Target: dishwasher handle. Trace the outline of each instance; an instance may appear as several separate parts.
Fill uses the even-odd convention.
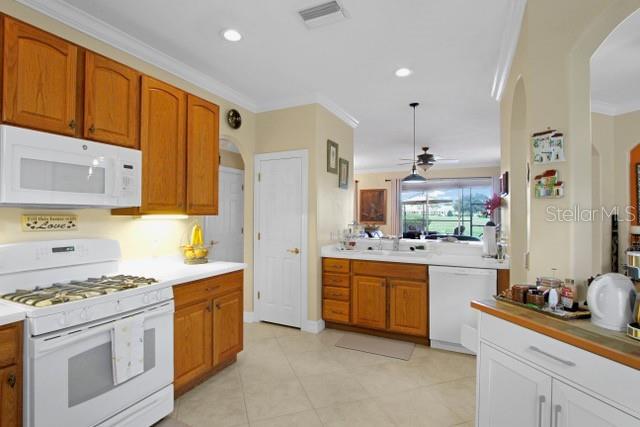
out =
[[[496,269],[478,268],[459,267],[439,266],[433,266],[429,265],[429,274],[443,274],[461,276],[480,276],[485,277],[489,276],[496,275]]]

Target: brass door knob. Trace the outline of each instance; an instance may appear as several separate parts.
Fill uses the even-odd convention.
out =
[[[296,254],[296,255],[300,253],[300,250],[297,248],[293,248],[295,249],[287,249],[287,252],[294,254]]]

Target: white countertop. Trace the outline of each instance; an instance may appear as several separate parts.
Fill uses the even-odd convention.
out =
[[[480,255],[474,254],[446,253],[445,247],[441,250],[434,249],[410,251],[371,251],[366,249],[346,250],[339,250],[336,245],[328,245],[321,248],[321,257],[324,257],[390,262],[446,266],[478,268],[495,269],[509,269],[509,264],[508,260],[499,261],[493,258],[485,258]]]
[[[26,311],[20,307],[10,305],[0,304],[0,326],[6,325],[12,323],[24,320],[26,316]]]
[[[136,260],[121,261],[118,266],[118,270],[112,274],[136,275],[156,278],[159,282],[149,286],[123,291],[117,295],[133,295],[137,293],[144,292],[152,288],[160,289],[206,278],[243,270],[247,267],[245,263],[238,263],[213,261],[206,264],[192,265],[185,265],[181,257],[161,257]],[[27,316],[32,317],[36,312],[39,317],[59,310],[59,306],[54,306],[38,308],[0,300],[0,326],[15,322],[24,320]],[[76,309],[93,303],[94,299],[86,299],[63,304],[68,309]]]
[[[122,261],[119,266],[119,270],[123,274],[138,275],[149,277],[153,277],[161,282],[163,286],[172,286],[197,280],[229,273],[246,269],[247,264],[230,262],[216,261],[211,261],[206,264],[188,265],[184,263],[181,257],[160,257],[137,260],[132,260]]]

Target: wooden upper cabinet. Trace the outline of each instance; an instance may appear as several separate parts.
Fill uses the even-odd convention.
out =
[[[381,329],[386,329],[386,278],[362,276],[353,276],[352,297],[353,322],[360,326]]]
[[[177,391],[181,391],[184,386],[208,373],[212,366],[212,315],[211,300],[202,300],[204,301],[185,306],[176,308],[174,316],[174,383]]]
[[[186,208],[187,214],[200,215],[218,215],[218,181],[219,159],[219,106],[192,95],[188,95],[187,122],[187,191]]]
[[[240,291],[218,298],[213,301],[214,308],[213,329],[213,365],[216,366],[227,361],[232,359],[239,352],[243,350],[243,309],[242,292]]]
[[[92,52],[87,52],[85,59],[84,125],[83,134],[85,138],[131,148],[139,148],[139,118],[140,74],[135,70]]]
[[[142,81],[141,104],[141,132],[140,143],[143,161],[142,213],[185,213],[185,195],[186,137],[185,131],[186,123],[186,93],[172,86],[144,75]]]
[[[76,135],[79,124],[77,108],[78,47],[53,35],[8,17],[4,17],[3,46],[3,99],[2,118],[4,122],[45,131],[68,135]]]
[[[400,333],[425,337],[427,336],[427,284],[424,282],[418,282],[394,279],[389,279],[390,286],[389,303],[390,307],[389,312],[389,330]]]

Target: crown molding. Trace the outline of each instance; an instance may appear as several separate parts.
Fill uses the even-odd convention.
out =
[[[512,0],[510,5],[507,22],[503,32],[500,47],[497,66],[494,76],[491,92],[491,97],[500,102],[509,77],[511,67],[516,51],[527,1],[528,0]]]
[[[313,104],[318,104],[322,106],[349,126],[355,129],[359,126],[359,121],[345,110],[326,96],[319,94],[313,95],[304,95],[266,104],[260,104],[256,112],[266,112],[296,107]]]
[[[613,116],[617,115],[617,106],[606,102],[595,100],[591,100],[591,112],[596,113],[605,114],[603,115]]]
[[[17,0],[18,2],[39,12],[51,18],[61,22],[98,40],[125,52],[199,87],[225,99],[241,107],[253,112],[257,111],[256,102],[249,97],[233,89],[212,77],[144,43],[121,30],[61,0]]]
[[[640,100],[624,103],[617,104],[591,99],[591,112],[603,114],[610,116],[617,116],[633,112],[640,110]]]
[[[500,168],[500,162],[472,163],[465,164],[465,163],[453,165],[447,164],[438,165],[437,162],[430,170],[444,171],[447,170],[473,169],[478,168]],[[381,173],[400,172],[406,172],[408,175],[411,170],[410,164],[404,167],[394,166],[396,167],[378,168],[362,168],[354,167],[354,173],[357,174]],[[429,171],[425,172],[419,169],[418,174],[428,177]]]

